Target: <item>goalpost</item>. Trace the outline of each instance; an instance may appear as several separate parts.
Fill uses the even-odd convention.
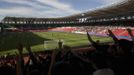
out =
[[[64,45],[64,41],[62,40],[46,40],[48,41],[44,41],[44,49],[46,49],[47,50],[52,48],[53,46],[54,49],[59,48],[59,42],[62,42],[62,47]]]

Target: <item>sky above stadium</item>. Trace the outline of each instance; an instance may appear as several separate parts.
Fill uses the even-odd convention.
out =
[[[110,5],[116,3],[123,0],[0,0],[0,20],[2,20],[5,16],[9,16],[24,17],[59,17],[68,16],[74,14],[83,12],[88,11],[92,9],[98,8],[103,6]]]

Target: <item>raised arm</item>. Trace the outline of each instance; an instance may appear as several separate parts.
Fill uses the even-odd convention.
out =
[[[117,44],[118,40],[116,36],[114,35],[112,31],[108,29],[109,36],[114,40],[115,44]]]
[[[93,40],[87,31],[87,36],[89,41],[96,49],[99,48],[99,43],[98,43],[94,41]]]
[[[23,75],[24,67],[24,62],[22,53],[23,51],[23,46],[24,45],[20,44],[18,46],[18,51],[19,53],[17,61],[16,70],[17,74],[15,75]]]
[[[127,30],[129,35],[130,35],[133,42],[134,42],[134,36],[131,29],[128,28]]]
[[[95,43],[92,39],[88,32],[87,31],[87,36],[90,43],[93,44]]]
[[[48,72],[48,75],[51,75],[51,71],[53,66],[55,62],[56,56],[56,51],[58,49],[56,49],[54,50],[53,51],[51,56],[51,60]]]
[[[30,57],[32,60],[33,64],[38,64],[38,62],[36,58],[36,57],[31,50],[31,48],[29,44],[26,46],[26,49],[29,53]]]

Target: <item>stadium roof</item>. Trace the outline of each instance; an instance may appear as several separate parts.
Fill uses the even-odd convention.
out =
[[[129,15],[127,16],[134,15],[134,0],[125,0],[121,1],[121,2],[117,4],[113,4],[113,5],[101,8],[86,12],[85,13],[77,14],[65,17],[63,18],[80,18],[85,17],[96,18],[107,17],[118,16],[116,17],[120,16]]]
[[[112,5],[99,8],[97,8],[97,9],[82,13],[78,14],[75,14],[70,16],[57,18],[38,18],[36,19],[41,19],[42,21],[42,19],[57,20],[65,20],[63,19],[68,20],[74,19],[75,20],[77,18],[86,18],[91,19],[98,18],[96,19],[101,18],[109,18],[116,17],[120,16],[118,17],[127,16],[134,16],[134,0],[123,0],[115,4],[112,4]],[[18,19],[23,19],[26,17],[17,17],[15,18]],[[14,18],[16,17],[6,17],[6,18],[3,19],[4,20],[7,18],[13,19]],[[29,17],[28,19],[30,19]],[[32,17],[31,19],[33,19]]]

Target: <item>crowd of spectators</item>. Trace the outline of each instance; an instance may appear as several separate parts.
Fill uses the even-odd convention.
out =
[[[109,25],[111,26],[85,26],[79,27],[78,26],[77,31],[86,32],[87,31],[94,34],[98,34],[107,35],[108,33],[107,29],[111,29],[109,30],[115,31],[115,34],[116,34],[116,31],[128,29],[128,28],[132,30],[134,30],[134,27],[132,27],[126,26],[128,27],[124,26],[113,26]],[[118,34],[118,33],[117,32],[117,34]],[[114,32],[113,32],[113,33],[114,33]]]
[[[61,41],[60,40],[59,47],[51,52],[43,53],[33,53],[29,45],[26,46],[26,50],[28,51],[28,55],[24,56],[23,53],[23,48],[24,48],[22,44],[18,44],[18,53],[16,53],[16,56],[2,56],[0,59],[0,74],[3,75],[133,75],[134,73],[134,66],[133,57],[134,59],[133,48],[134,37],[131,30],[132,29],[127,29],[127,30],[133,41],[131,41],[123,39],[118,40],[111,30],[109,29],[107,30],[108,34],[114,41],[114,43],[104,44],[100,44],[99,40],[95,42],[96,41],[93,41],[87,31],[87,33],[88,39],[91,44],[91,46],[89,46],[94,48],[94,50],[80,53],[77,53],[77,50],[75,51],[70,48],[72,47],[67,46],[63,46]]]

